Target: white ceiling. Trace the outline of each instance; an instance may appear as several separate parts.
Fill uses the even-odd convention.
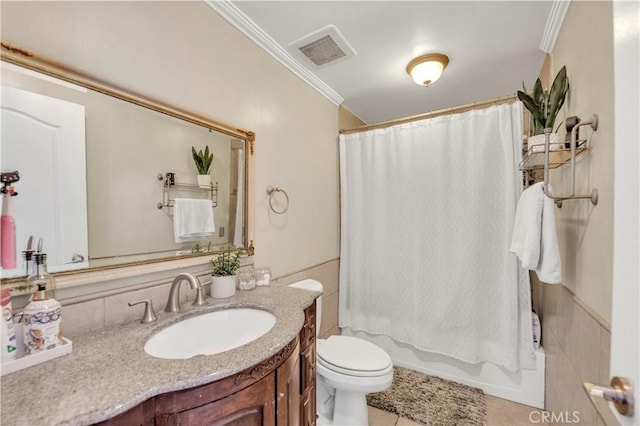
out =
[[[276,43],[270,50],[282,48],[295,58],[296,54],[289,44],[329,24],[335,25],[357,52],[357,56],[319,69],[306,59],[299,63],[326,85],[344,99],[344,105],[368,124],[511,94],[520,89],[523,79],[530,87],[539,73],[544,57],[540,46],[553,2],[549,1],[239,1],[232,1],[243,20],[254,24]],[[406,64],[415,57],[432,51],[449,55],[450,62],[442,77],[428,88],[417,86],[405,72]]]

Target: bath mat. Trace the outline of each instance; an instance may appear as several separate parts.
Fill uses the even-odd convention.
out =
[[[394,376],[392,386],[385,391],[367,395],[367,401],[368,405],[390,412],[427,426],[480,426],[486,424],[486,400],[482,390],[424,374],[400,367],[394,367]]]

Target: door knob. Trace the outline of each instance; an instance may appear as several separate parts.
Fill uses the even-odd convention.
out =
[[[622,415],[631,417],[634,413],[634,401],[633,388],[627,379],[616,376],[611,379],[611,386],[606,386],[594,385],[590,383],[585,383],[585,388],[587,388],[589,394],[594,397],[599,397],[611,402],[613,402],[618,412]]]
[[[84,262],[85,259],[83,255],[75,253],[74,253],[70,262],[67,263],[80,263]]]

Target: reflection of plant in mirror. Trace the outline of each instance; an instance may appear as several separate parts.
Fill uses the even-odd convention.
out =
[[[202,245],[199,242],[194,244],[191,249],[191,252],[194,253],[204,252],[208,252],[212,251],[212,241],[208,241],[206,248]]]
[[[209,152],[208,144],[204,149],[204,153],[202,149],[197,152],[192,145],[192,154],[195,164],[200,175],[205,175],[209,174],[209,170],[213,161],[213,154]]]
[[[213,269],[212,274],[214,276],[230,276],[235,275],[240,266],[240,257],[244,250],[229,246],[210,261]]]

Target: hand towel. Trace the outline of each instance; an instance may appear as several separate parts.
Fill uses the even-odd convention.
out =
[[[555,209],[553,200],[544,194],[542,182],[533,185],[523,192],[518,202],[510,251],[515,253],[520,259],[524,268],[535,271],[541,281],[551,284],[557,284],[561,282],[561,265],[555,223]]]
[[[174,237],[176,243],[195,241],[202,240],[215,234],[215,228],[211,199],[190,199],[176,198],[173,209]]]

